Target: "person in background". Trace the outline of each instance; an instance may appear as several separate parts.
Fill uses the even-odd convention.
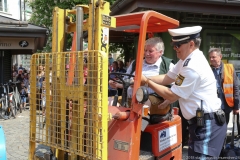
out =
[[[19,70],[24,70],[25,69],[22,65],[21,63],[18,69]]]
[[[37,71],[38,73],[36,79],[37,77],[37,89],[41,90],[43,79],[45,76],[45,72],[43,70],[43,66],[41,65],[40,64]]]
[[[30,101],[31,97],[30,96],[30,83],[27,88],[28,99],[29,107],[29,111],[30,109],[31,104]]]
[[[24,112],[26,108],[26,101],[27,95],[28,93],[27,88],[24,83],[25,82],[21,82],[21,87],[20,94],[21,98],[20,111],[21,114],[23,108]]]
[[[151,77],[150,76],[142,75],[141,80],[142,84],[148,85],[150,87],[159,95],[163,97],[166,101],[172,103],[179,99],[180,107],[184,118],[188,120],[189,126],[189,134],[190,134],[188,146],[188,159],[198,160],[199,159],[218,159],[223,145],[225,136],[226,136],[227,126],[224,119],[219,120],[217,117],[221,117],[225,115],[221,108],[221,101],[217,95],[216,81],[210,66],[203,53],[199,49],[201,43],[200,32],[202,28],[201,26],[196,26],[192,27],[187,27],[175,29],[168,29],[168,31],[172,37],[172,44],[179,60],[175,66],[167,72],[167,74]],[[162,86],[171,84],[175,82],[170,88]]]
[[[16,80],[20,82],[23,82],[24,77],[23,72],[24,71],[20,69],[18,72],[18,74]]]
[[[18,71],[18,64],[16,62],[14,65],[14,70],[17,71]]]
[[[119,71],[121,73],[125,73],[126,71],[126,69],[124,69],[124,64],[122,60],[120,60],[118,61]]]
[[[41,100],[42,114],[42,116],[45,116],[46,108],[46,88],[45,77],[42,83],[42,87]]]
[[[16,66],[14,64],[12,67],[12,72],[18,72],[18,70]]]
[[[134,59],[132,58],[134,57],[130,57],[129,60],[129,64],[131,64]]]
[[[108,64],[109,68],[109,72],[111,72],[113,67],[112,65],[113,65],[114,60],[111,53],[109,55]]]
[[[109,85],[108,93],[108,97],[115,96],[117,93],[117,89],[113,88]],[[118,62],[116,61],[115,60],[112,64],[112,68],[113,68],[110,72],[110,73],[114,72],[119,72]],[[115,79],[116,78],[115,75],[111,74],[109,76],[109,78]]]
[[[119,68],[118,72],[122,73],[126,73],[126,70],[124,69],[124,65],[123,61],[119,60],[118,63]],[[120,88],[116,89],[118,90],[118,96],[122,96],[122,91],[124,90]]]
[[[133,58],[131,56],[128,61],[126,63],[126,71],[131,64],[133,60]]]
[[[17,71],[13,71],[12,76],[13,82],[16,82],[17,81],[17,77],[18,75]]]
[[[87,77],[88,73],[87,62],[87,57],[84,57],[84,61],[83,70],[84,75],[83,76],[83,84],[87,84]]]
[[[38,72],[42,75],[40,76],[45,76],[45,70],[44,72],[45,67],[43,65],[39,65],[37,71],[38,69]]]
[[[30,88],[29,75],[28,73],[24,73],[24,76],[23,81],[24,85],[27,89],[27,97],[26,95],[27,98],[26,103],[28,100],[29,107],[30,105]],[[29,108],[30,110],[30,107]]]
[[[222,102],[221,107],[225,113],[226,119],[227,124],[228,124],[230,115],[230,111],[231,113],[233,110],[233,114],[239,114],[239,88],[238,79],[234,68],[232,64],[225,64],[220,60],[222,60],[222,56],[221,49],[217,48],[211,48],[209,51],[209,55],[210,65],[214,74],[215,78],[217,82],[217,93]]]
[[[37,89],[36,94],[36,101],[37,109],[41,109],[41,105],[42,101],[41,103],[42,91],[42,84],[45,78],[44,76],[46,75],[44,74],[42,66],[41,65],[38,67],[36,81],[37,81],[36,85]]]
[[[28,73],[24,73],[24,76],[23,81],[25,86],[28,87],[30,85],[29,78],[29,74]]]

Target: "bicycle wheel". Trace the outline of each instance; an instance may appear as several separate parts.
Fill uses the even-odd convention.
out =
[[[9,117],[10,119],[13,115],[14,119],[16,115],[16,106],[14,100],[12,102],[11,101],[9,105],[10,111],[9,109],[10,114],[9,112]]]
[[[5,115],[5,105],[2,99],[0,101],[0,118],[3,119],[4,119]]]
[[[13,103],[11,102],[10,101],[9,105],[6,110],[5,115],[5,119],[10,119],[12,116],[15,117],[15,114],[13,110],[14,106],[13,108]]]
[[[17,107],[15,99],[15,97],[13,97],[12,100],[12,108],[13,116],[15,117],[17,114]]]
[[[15,91],[15,96],[14,96],[16,104],[17,112],[20,112],[20,109],[21,99],[20,95],[18,91]]]
[[[8,106],[6,104],[6,99],[4,98],[2,99],[1,100],[1,110],[0,115],[1,113],[1,118],[5,119],[5,120],[9,119],[8,108]]]

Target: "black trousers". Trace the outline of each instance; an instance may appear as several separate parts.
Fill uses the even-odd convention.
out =
[[[236,122],[238,131],[238,135],[240,135],[240,127],[239,114],[235,115],[237,116],[237,121]],[[228,113],[225,112],[226,121],[227,125],[229,123],[230,115],[231,113],[232,115],[232,112]]]
[[[238,132],[238,136],[240,136],[240,125],[239,118],[239,114],[237,114],[237,126]]]
[[[230,113],[232,112],[228,113],[225,112],[226,122],[227,125],[229,123]]]
[[[172,107],[178,107],[179,109],[179,116],[181,117],[182,131],[182,147],[186,146],[187,145],[188,145],[189,134],[188,127],[189,125],[187,121],[183,116],[181,111],[180,106],[178,101],[174,102],[172,105],[171,103]]]
[[[182,147],[186,146],[187,145],[188,145],[189,134],[188,127],[189,125],[186,119],[183,117],[180,107],[179,108],[179,117],[180,115],[182,122],[181,120],[182,124]]]

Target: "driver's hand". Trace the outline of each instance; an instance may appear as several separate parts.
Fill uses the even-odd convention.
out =
[[[164,99],[164,102],[158,105],[159,110],[160,109],[163,109],[167,107],[170,103],[170,101],[166,99],[165,101]]]
[[[142,74],[141,79],[141,85],[144,86],[147,80],[147,77]]]
[[[109,84],[111,88],[115,89],[119,88],[117,86],[118,83],[112,80],[109,80]]]
[[[234,109],[233,112],[233,114],[236,114],[234,115],[239,114],[239,109]]]
[[[133,87],[134,83],[134,79],[131,79],[130,84],[131,84],[130,87]]]

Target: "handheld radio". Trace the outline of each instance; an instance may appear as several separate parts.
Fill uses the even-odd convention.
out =
[[[202,127],[204,126],[204,112],[202,104],[202,99],[201,102],[201,110],[199,107],[196,111],[197,125],[197,126]]]

